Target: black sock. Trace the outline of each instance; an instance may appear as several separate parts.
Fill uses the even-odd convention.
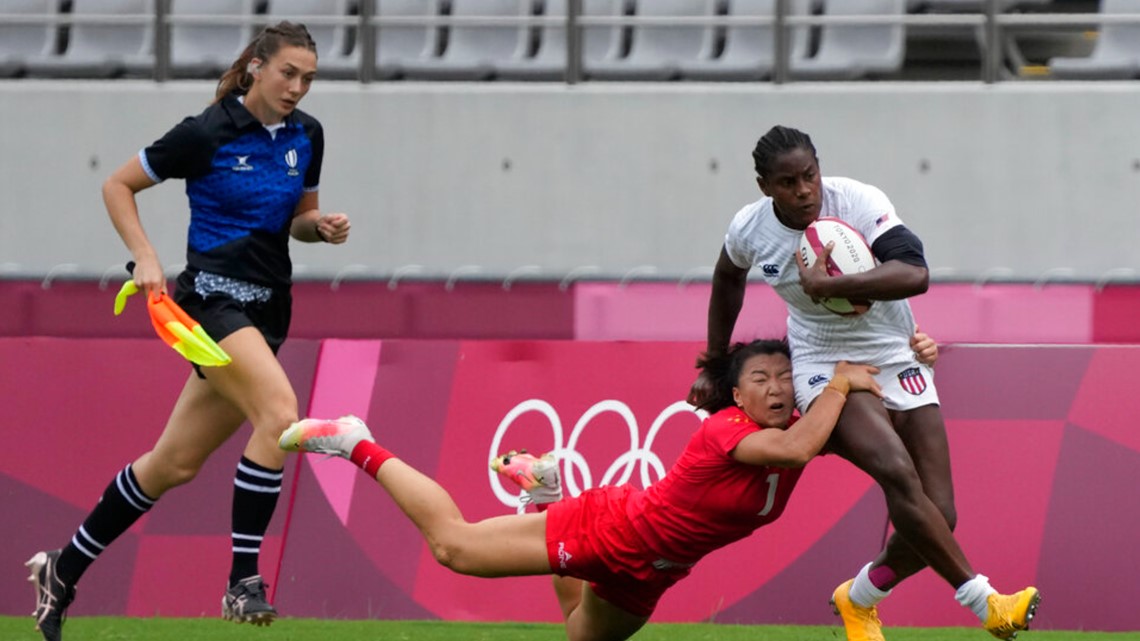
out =
[[[243,456],[236,470],[232,516],[232,542],[233,558],[229,582],[231,587],[242,579],[259,574],[258,561],[261,543],[271,521],[280,492],[283,469],[272,470],[259,465]]]
[[[57,564],[57,575],[66,583],[74,585],[105,548],[123,533],[154,505],[156,501],[143,493],[132,470],[131,465],[127,465],[108,486],[98,503],[77,531],[67,546],[63,548]]]

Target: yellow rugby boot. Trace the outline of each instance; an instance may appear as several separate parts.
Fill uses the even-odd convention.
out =
[[[997,593],[989,595],[987,599],[987,614],[984,626],[986,630],[999,639],[1008,640],[1015,639],[1019,631],[1028,629],[1030,622],[1035,615],[1041,597],[1039,591],[1033,587],[1029,587],[1011,595],[1005,595]]]
[[[845,628],[847,641],[886,641],[881,630],[882,625],[875,606],[867,607],[860,606],[851,601],[849,594],[854,580],[850,579],[836,588],[830,602],[834,613],[842,618]]]

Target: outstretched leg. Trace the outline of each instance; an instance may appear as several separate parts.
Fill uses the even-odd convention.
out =
[[[457,573],[486,577],[538,575],[551,573],[545,538],[546,513],[502,516],[471,523],[466,521],[449,493],[435,481],[397,458],[375,443],[366,425],[356,417],[345,417],[336,421],[308,419],[296,423],[281,436],[280,447],[285,450],[332,454],[350,459],[376,480],[420,531],[437,561]]]
[[[473,523],[466,522],[451,496],[435,481],[411,467],[374,442],[368,428],[357,417],[344,417],[336,421],[306,420],[294,424],[281,436],[280,445],[283,450],[322,453],[348,458],[376,480],[420,531],[437,561],[457,573],[485,577],[552,574],[546,543],[546,512],[496,517]],[[600,598],[580,579],[555,576],[552,581],[565,619],[568,641],[624,641],[643,626],[649,618],[629,613]],[[515,465],[499,471],[535,489],[542,487],[551,495],[556,486],[549,479],[557,477],[556,470],[545,469],[554,476],[534,475],[532,467]]]
[[[466,522],[453,499],[437,482],[396,458],[390,458],[380,466],[375,478],[420,531],[437,561],[449,569],[462,574],[485,577],[517,576],[547,574],[551,572],[545,541],[545,513],[500,516],[473,523]]]

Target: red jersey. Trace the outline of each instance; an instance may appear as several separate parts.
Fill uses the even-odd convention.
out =
[[[629,498],[627,514],[635,530],[655,552],[676,563],[691,564],[714,550],[741,539],[780,516],[803,469],[748,465],[734,460],[730,453],[745,436],[763,429],[736,406],[720,411],[706,419],[691,439],[673,467],[661,480]],[[799,417],[792,417],[791,424]]]

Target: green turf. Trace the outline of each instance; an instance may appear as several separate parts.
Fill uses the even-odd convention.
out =
[[[423,622],[413,621],[356,621],[301,619],[281,619],[272,627],[257,629],[214,619],[91,617],[73,617],[66,622],[65,641],[445,641],[520,641],[561,640],[565,638],[561,626],[552,624]],[[637,641],[844,641],[840,627],[786,626],[749,626],[710,624],[650,624],[633,638]],[[889,641],[985,641],[993,639],[979,628],[891,628],[888,633]],[[1140,632],[1109,633],[1062,631],[1029,631],[1019,635],[1019,641],[1140,641]],[[0,639],[7,641],[41,641],[40,635],[34,631],[30,617],[0,617]]]

